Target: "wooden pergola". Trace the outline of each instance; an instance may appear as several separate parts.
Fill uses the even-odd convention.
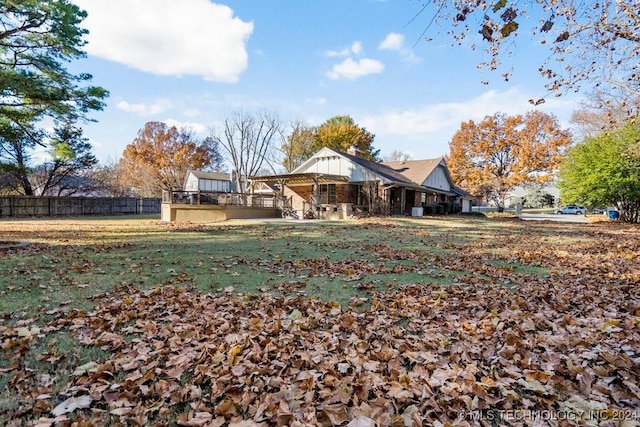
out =
[[[315,203],[320,197],[319,192],[320,184],[347,183],[349,180],[348,176],[322,173],[309,172],[305,173],[298,173],[274,175],[256,176],[248,178],[252,184],[258,182],[269,184],[279,184],[280,197],[284,198],[284,189],[285,185],[311,185],[314,190],[313,196],[315,201],[312,203],[312,210],[315,211],[316,207]]]
[[[319,184],[341,182],[348,182],[348,177],[343,175],[337,175],[321,173],[295,173],[291,174],[269,175],[249,177],[250,182],[276,183],[282,186],[286,184],[293,185]]]

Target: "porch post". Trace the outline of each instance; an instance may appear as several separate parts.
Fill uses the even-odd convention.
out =
[[[319,198],[319,181],[318,177],[314,177],[313,179],[314,185],[313,192],[312,205],[312,209],[315,217],[316,215],[317,219],[320,219],[321,212],[322,211],[318,209],[319,202],[318,204]]]
[[[280,198],[282,205],[283,210],[286,206],[285,199],[285,190],[284,188],[286,180],[284,179],[278,179],[278,184],[280,188]]]
[[[406,211],[406,187],[402,187],[401,196],[401,214],[404,215]]]

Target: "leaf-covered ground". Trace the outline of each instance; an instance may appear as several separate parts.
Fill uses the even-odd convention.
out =
[[[638,425],[640,400],[640,229],[617,224],[561,225],[475,219],[392,220],[290,225],[211,226],[147,224],[139,228],[93,222],[60,242],[66,225],[56,222],[33,226],[34,247],[3,254],[2,297],[11,300],[2,309],[0,374],[0,417],[7,425],[209,425],[219,426],[322,425]],[[19,223],[0,224],[0,238],[9,240]],[[14,300],[31,286],[37,291],[23,308]],[[57,280],[70,299],[59,301],[51,290]],[[180,247],[172,260],[157,256],[169,250],[164,244]],[[99,251],[86,253],[89,240]],[[117,281],[110,281],[120,265]]]

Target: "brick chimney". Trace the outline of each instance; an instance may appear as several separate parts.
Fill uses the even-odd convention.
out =
[[[358,157],[361,157],[361,150],[357,147],[353,145],[351,145],[347,151],[347,154]]]

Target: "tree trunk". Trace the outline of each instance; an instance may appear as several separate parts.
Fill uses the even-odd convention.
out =
[[[19,165],[17,171],[19,175],[18,177],[19,183],[23,191],[26,196],[34,196],[33,188],[28,178],[27,168],[23,165]]]

